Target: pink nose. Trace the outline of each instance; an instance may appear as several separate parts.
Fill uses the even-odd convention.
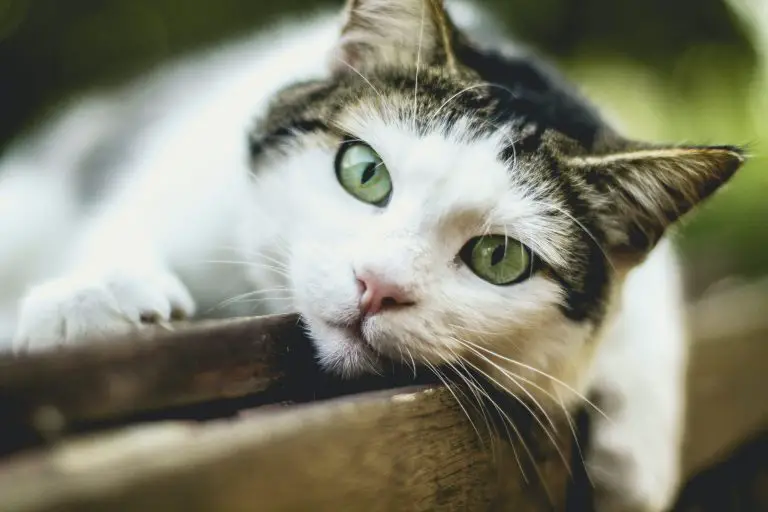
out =
[[[364,272],[356,274],[361,294],[359,306],[360,310],[363,315],[373,315],[385,309],[401,306],[412,305],[413,302],[403,287],[374,273],[368,272]]]

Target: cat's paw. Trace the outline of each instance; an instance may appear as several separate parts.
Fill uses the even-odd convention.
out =
[[[45,283],[32,289],[21,301],[14,343],[15,351],[24,351],[75,343],[87,338],[107,336],[127,331],[147,323],[156,323],[193,316],[195,306],[191,295],[182,283],[169,272],[114,271],[96,276],[68,277]]]

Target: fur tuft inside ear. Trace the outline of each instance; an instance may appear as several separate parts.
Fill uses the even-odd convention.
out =
[[[642,148],[596,156],[583,156],[566,159],[566,163],[585,185],[587,199],[597,212],[609,245],[616,252],[644,253],[653,248],[668,227],[723,185],[742,165],[746,158],[743,149],[728,146]]]
[[[369,66],[392,65],[414,65],[418,62],[443,64],[451,67],[455,66],[452,48],[453,28],[443,4],[443,0],[348,0],[345,23],[334,57],[333,68],[338,71],[347,72],[352,68],[361,69]]]

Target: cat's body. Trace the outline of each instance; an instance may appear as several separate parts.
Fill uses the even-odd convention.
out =
[[[205,262],[244,259],[234,249],[237,243],[233,229],[239,218],[235,208],[245,200],[241,195],[248,180],[248,156],[247,135],[257,114],[265,109],[272,93],[294,81],[325,73],[325,55],[338,36],[339,17],[328,16],[312,23],[291,25],[198,55],[160,69],[119,90],[84,96],[33,135],[10,147],[0,169],[0,195],[3,212],[0,228],[5,243],[0,254],[0,281],[12,284],[0,290],[1,309],[0,338],[7,342],[14,336],[17,301],[30,283],[55,278],[78,260],[81,247],[90,245],[88,230],[100,230],[99,223],[119,238],[125,237],[125,229],[114,226],[114,215],[123,208],[148,236],[165,238],[158,245],[169,265],[184,276],[185,284],[194,291],[198,313],[227,316],[231,308],[219,307],[222,301],[254,288],[245,277],[250,270],[244,265]],[[245,303],[245,313],[264,313],[291,308],[283,301]],[[258,288],[272,288],[274,276],[269,273]],[[186,198],[204,203],[179,205]],[[264,218],[265,235],[272,221]],[[149,192],[154,196],[150,202],[142,200]],[[188,216],[196,212],[201,216],[194,220]]]
[[[598,510],[661,510],[670,505],[678,485],[686,350],[681,287],[671,244],[658,243],[665,227],[733,173],[742,157],[732,148],[659,148],[637,145],[619,137],[575,94],[525,59],[477,50],[453,32],[437,1],[351,2],[346,22],[330,16],[242,42],[190,60],[110,96],[86,98],[34,137],[8,150],[0,168],[0,340],[15,337],[18,350],[72,342],[85,335],[104,334],[179,314],[230,315],[299,310],[308,322],[324,365],[348,375],[376,365],[379,354],[440,364],[458,357],[521,397],[535,399],[546,408],[575,407],[588,392],[608,417],[593,413],[595,436],[586,460],[598,490]],[[493,288],[497,274],[475,269],[479,235],[513,236],[530,259],[526,273]],[[355,184],[343,184],[346,158],[374,158],[381,165],[390,189],[381,201],[358,195],[370,176]],[[454,22],[469,32],[483,27],[475,10],[457,5]],[[224,300],[256,290],[238,301],[218,308]],[[486,81],[511,89],[496,94]],[[656,168],[682,176],[655,175]],[[36,284],[16,309],[17,299]]]

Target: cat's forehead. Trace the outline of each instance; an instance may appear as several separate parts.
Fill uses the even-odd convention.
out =
[[[412,107],[395,112],[382,111],[379,106],[362,102],[342,113],[336,124],[341,130],[373,147],[384,159],[391,171],[407,179],[412,187],[433,189],[454,196],[457,201],[463,200],[464,207],[470,209],[482,208],[500,197],[511,185],[508,165],[499,159],[501,152],[500,136],[470,136],[469,120],[458,120],[448,131],[436,128],[425,130],[418,122],[418,114]]]
[[[470,121],[475,132],[481,134],[495,131],[495,125],[504,121],[511,121],[515,114],[509,109],[502,113],[503,100],[511,97],[512,92],[484,82],[471,72],[461,73],[448,73],[442,68],[429,67],[425,69],[406,69],[385,71],[367,78],[354,77],[340,82],[340,88],[352,90],[354,95],[363,104],[375,104],[387,117],[395,116],[412,121],[414,128],[426,132],[437,129],[450,130],[458,120]],[[346,101],[345,106],[355,105],[354,101]],[[453,135],[460,134],[461,130],[455,130]]]

